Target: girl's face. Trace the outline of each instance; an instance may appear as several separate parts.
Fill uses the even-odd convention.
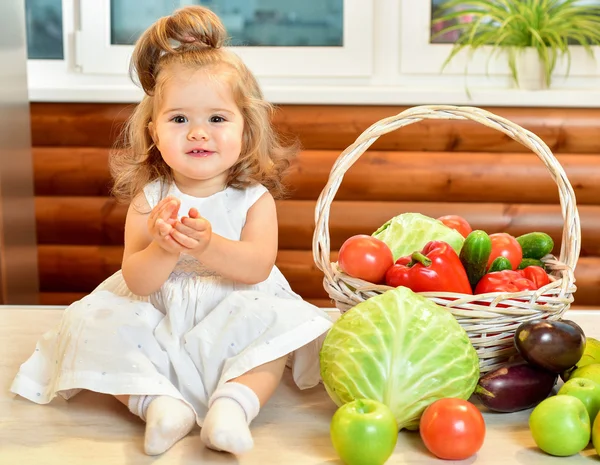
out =
[[[176,66],[169,70],[169,76],[163,84],[159,104],[153,121],[149,126],[152,137],[164,160],[171,168],[178,187],[184,192],[191,195],[206,196],[224,189],[229,170],[239,158],[242,146],[242,136],[244,125],[243,117],[235,101],[230,87],[224,79],[216,79],[214,74],[210,74],[205,71],[193,71],[180,66]]]

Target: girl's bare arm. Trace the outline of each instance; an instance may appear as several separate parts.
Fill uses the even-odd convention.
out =
[[[177,213],[178,203],[168,205],[168,199],[164,199],[149,213],[139,213],[143,212],[149,212],[150,208],[143,194],[139,194],[132,202],[127,213],[125,228],[125,248],[122,266],[123,277],[129,289],[136,295],[146,296],[159,289],[169,276],[174,268],[179,257],[179,252],[174,248],[170,248],[160,242],[166,240],[158,236],[154,238],[149,229],[149,220],[152,216],[165,222]]]

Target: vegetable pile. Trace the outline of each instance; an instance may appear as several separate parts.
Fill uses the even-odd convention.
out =
[[[340,248],[338,266],[345,274],[377,284],[385,284],[392,287],[404,286],[416,292],[451,292],[465,294],[483,294],[493,292],[515,292],[538,289],[550,283],[552,279],[546,271],[543,259],[552,252],[554,245],[552,238],[544,232],[531,232],[518,237],[502,232],[488,235],[484,230],[473,230],[465,219],[452,214],[436,219],[417,213],[404,213],[389,220],[370,236],[360,235],[349,238]]]
[[[581,328],[572,321],[531,320],[521,324],[512,337],[518,356],[480,378],[478,356],[465,331],[450,312],[419,292],[445,292],[463,294],[509,293],[540,289],[556,279],[547,273],[544,261],[550,257],[555,243],[547,233],[536,231],[515,237],[503,232],[489,234],[482,230],[474,230],[464,218],[452,215],[435,219],[416,213],[405,213],[392,218],[371,235],[357,235],[346,240],[339,251],[338,268],[345,274],[376,284],[387,284],[390,289],[356,305],[337,320],[325,338],[320,354],[321,375],[328,395],[339,407],[331,426],[332,443],[343,461],[348,465],[383,464],[393,453],[395,442],[394,429],[419,429],[424,445],[434,456],[451,460],[463,460],[476,453],[485,444],[485,422],[480,410],[492,415],[496,412],[508,413],[533,408],[528,421],[533,440],[540,449],[551,455],[564,456],[579,453],[591,442],[600,451],[600,341],[586,336]],[[559,376],[565,384],[553,395]],[[365,443],[373,445],[366,455]]]

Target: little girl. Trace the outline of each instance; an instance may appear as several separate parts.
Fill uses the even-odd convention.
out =
[[[102,283],[93,293],[67,307],[59,327],[45,334],[14,380],[11,391],[39,404],[48,403],[58,394],[67,399],[83,389],[114,395],[146,423],[144,451],[149,455],[161,454],[190,432],[196,422],[202,427],[201,439],[209,448],[240,454],[254,447],[249,425],[277,387],[290,353],[294,380],[301,389],[315,386],[319,380],[318,352],[320,340],[332,324],[326,314],[294,293],[274,263],[277,251],[277,218],[273,196],[282,193],[281,177],[294,150],[281,146],[270,124],[271,106],[264,100],[256,80],[237,55],[221,47],[226,37],[222,22],[208,9],[196,6],[177,10],[172,16],[161,18],[142,35],[135,47],[132,65],[146,94],[127,124],[126,151],[116,152],[111,161],[116,196],[130,202],[125,224],[125,247],[121,270]]]

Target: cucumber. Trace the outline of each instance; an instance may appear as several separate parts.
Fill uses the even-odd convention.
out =
[[[467,274],[472,290],[474,290],[477,284],[486,272],[487,263],[490,256],[492,247],[491,240],[486,232],[481,230],[473,230],[466,238],[463,244],[459,257]]]
[[[541,232],[532,232],[520,236],[516,238],[522,248],[523,258],[540,259],[551,252],[554,246],[553,240],[548,234]]]
[[[511,270],[512,266],[510,262],[506,257],[500,256],[495,259],[494,260],[487,271],[489,273],[499,271],[507,270]]]
[[[544,264],[541,260],[537,259],[529,258],[524,258],[520,263],[517,268],[518,269],[523,269],[529,266],[537,266],[541,267],[545,270],[545,266]]]

